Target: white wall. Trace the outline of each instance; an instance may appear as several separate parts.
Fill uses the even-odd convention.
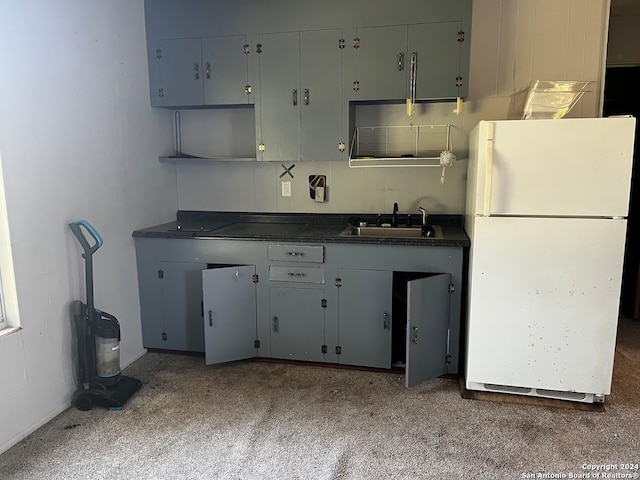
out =
[[[0,0],[0,153],[4,175],[8,221],[10,229],[21,331],[0,339],[0,453],[67,407],[75,389],[71,361],[71,331],[68,305],[74,299],[85,300],[81,249],[66,224],[81,218],[89,220],[103,236],[105,244],[95,255],[95,297],[97,306],[117,316],[122,325],[121,363],[126,364],[143,354],[134,249],[131,234],[134,229],[172,219],[177,205],[175,167],[158,163],[157,156],[171,140],[164,133],[170,129],[170,113],[150,109],[142,0],[31,0],[24,2]]]
[[[467,134],[479,120],[506,118],[510,94],[529,85],[531,80],[590,80],[595,82],[569,116],[595,117],[601,113],[601,95],[608,16],[608,0],[474,0],[473,7],[469,95],[462,116],[452,114],[453,104],[423,105],[413,122],[430,124],[451,123],[454,127],[454,151],[461,160],[467,155]],[[466,162],[462,161],[447,171],[445,186],[439,184],[440,171],[436,168],[349,169],[344,162],[304,163],[292,160],[295,165],[291,198],[279,196],[281,164],[200,164],[192,162],[177,165],[179,209],[208,210],[299,212],[387,212],[397,200],[402,212],[414,212],[419,204],[435,213],[463,213]],[[199,128],[206,138],[219,140],[237,113],[215,111]],[[406,125],[408,121],[401,106],[377,106],[377,112],[368,111],[358,123],[364,124],[376,117],[393,124]],[[308,174],[327,174],[329,202],[318,205],[308,197]],[[183,139],[183,152],[217,155],[221,151],[206,151],[198,141],[188,137]],[[253,151],[255,145],[252,130],[246,128],[247,143],[239,149]],[[195,112],[183,112],[183,131],[189,128],[189,116]],[[201,126],[208,125],[208,132]]]

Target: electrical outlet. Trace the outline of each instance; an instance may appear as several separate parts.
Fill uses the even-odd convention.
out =
[[[282,186],[282,196],[285,197],[291,197],[291,182],[289,181],[283,181],[281,182]]]

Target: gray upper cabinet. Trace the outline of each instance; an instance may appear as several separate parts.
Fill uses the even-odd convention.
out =
[[[226,2],[215,0],[144,0],[151,106],[180,109],[251,105],[254,109],[255,146],[257,160],[284,162],[299,161],[346,160],[353,123],[349,101],[402,102],[406,99],[448,101],[468,95],[472,0],[350,0],[346,2],[331,0],[248,2]],[[253,142],[253,132],[247,138]]]
[[[248,56],[250,51],[244,35],[234,35],[236,36],[206,37],[202,39],[202,46],[204,70],[204,105],[234,105],[253,103],[252,87],[249,83],[248,76]]]
[[[151,91],[151,100],[152,106],[164,107],[171,106],[194,106],[203,104],[202,67],[202,57],[201,40],[197,38],[173,39],[160,40],[156,52],[158,71],[158,88]]]
[[[390,26],[357,28],[354,48],[356,48],[356,67],[354,88],[357,100],[377,100],[400,99],[407,98],[407,61],[406,57],[407,45],[407,27],[403,25],[397,26]]]
[[[356,50],[356,59],[354,88],[356,100],[400,100],[410,98],[413,91],[416,99],[448,99],[466,96],[468,79],[464,78],[462,55],[462,45],[465,40],[465,34],[462,30],[462,23],[458,21],[358,28],[354,42]]]
[[[342,62],[343,48],[341,48],[342,30],[321,30],[317,31],[300,32],[301,56],[301,86],[302,90],[301,119],[301,132],[302,160],[337,160],[343,158],[347,139],[342,137],[342,110],[343,106],[342,89]]]
[[[461,22],[443,22],[439,23],[408,25],[408,45],[409,77],[411,81],[411,62],[415,61],[416,66],[415,77],[415,83],[416,99],[464,97],[467,95],[467,87],[468,81],[461,70],[461,52],[465,34],[462,30]]]
[[[151,106],[164,107],[183,107],[246,104],[252,102],[253,96],[246,92],[251,90],[248,80],[248,48],[245,35],[234,35],[233,36],[173,39],[163,39],[158,42],[158,48],[155,53],[157,61],[157,88],[151,88]]]
[[[258,160],[275,161],[312,160],[333,160],[342,158],[344,149],[340,147],[347,141],[342,138],[342,65],[341,30],[319,30],[299,32],[262,34],[259,37],[260,107],[256,114],[260,126],[256,130],[258,138]]]
[[[259,120],[260,128],[256,129],[259,144],[257,155],[259,160],[282,160],[287,161],[300,159],[300,66],[299,33],[260,34],[257,50],[259,57],[260,85],[260,101]]]

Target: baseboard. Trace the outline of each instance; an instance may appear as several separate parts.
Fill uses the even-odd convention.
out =
[[[136,355],[130,359],[128,359],[125,361],[121,360],[121,364],[120,366],[121,370],[129,366],[147,353],[146,349],[142,348]]]
[[[66,410],[71,406],[69,402],[64,404],[51,411],[37,422],[23,430],[7,441],[0,445],[0,454],[5,452],[17,444],[22,440]]]

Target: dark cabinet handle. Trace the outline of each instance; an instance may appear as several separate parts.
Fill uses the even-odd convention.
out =
[[[273,319],[273,329],[274,333],[278,333],[279,331],[279,320],[277,316],[274,316]]]
[[[386,311],[383,316],[383,328],[386,329],[390,329],[390,326],[389,315]]]
[[[211,79],[211,66],[209,62],[207,62],[205,68],[205,75],[207,80]]]
[[[310,92],[308,88],[304,90],[304,103],[307,107],[310,103]]]
[[[208,312],[209,324],[211,328],[213,325],[213,321],[212,312],[210,309]]]
[[[194,72],[196,81],[197,79],[198,81],[200,77],[199,70],[199,64],[196,63],[194,67]]]
[[[298,93],[297,89],[294,89],[292,92],[293,102],[293,106],[297,106],[298,102]]]

